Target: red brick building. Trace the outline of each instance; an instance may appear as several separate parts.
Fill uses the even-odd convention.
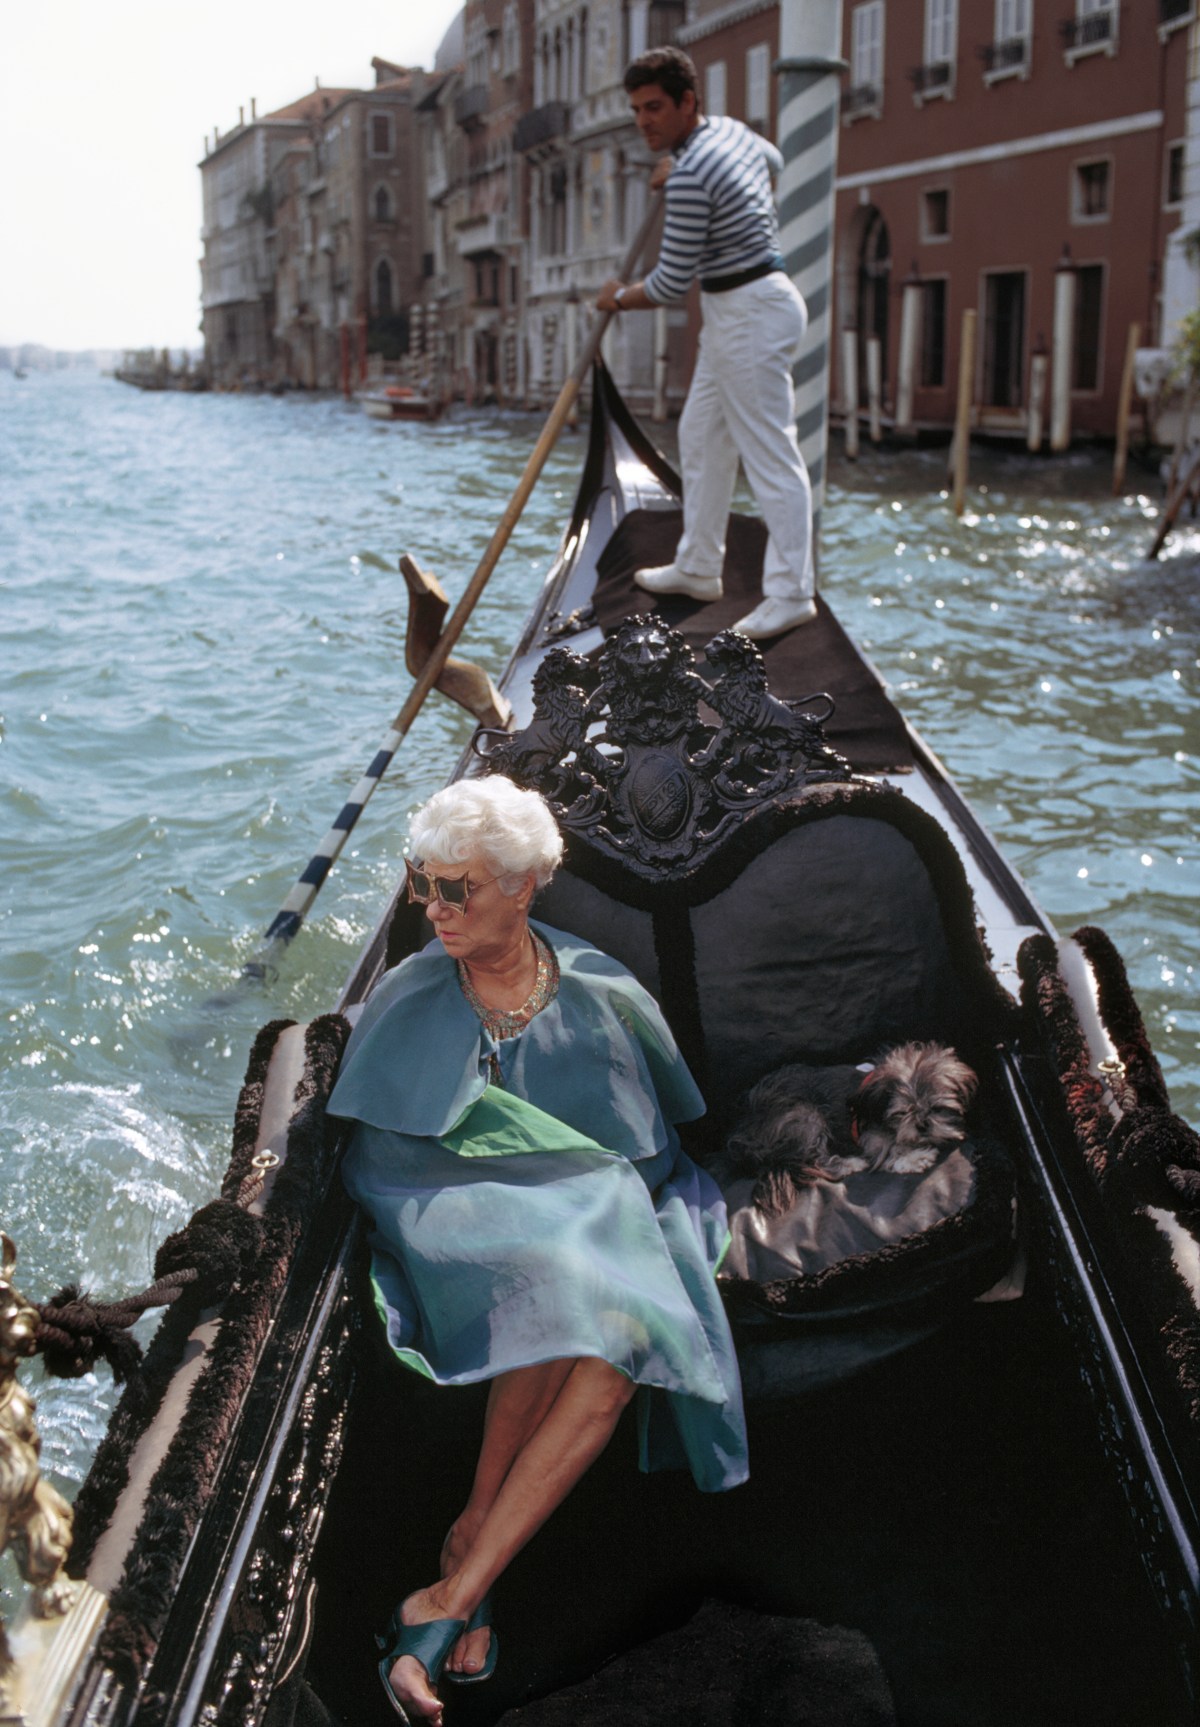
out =
[[[1163,267],[1168,238],[1180,221],[1185,151],[1187,58],[1194,26],[1192,0],[954,0],[856,0],[845,7],[843,52],[850,65],[843,101],[837,184],[836,326],[857,332],[859,398],[865,403],[868,340],[878,337],[886,411],[895,412],[899,395],[904,284],[913,289],[912,422],[916,429],[953,423],[963,311],[977,311],[972,394],[981,430],[1022,432],[1026,424],[1036,353],[1045,349],[1051,386],[1057,350],[1059,383],[1074,434],[1112,435],[1129,326],[1139,324],[1142,347],[1159,342]],[[842,402],[849,368],[835,355],[834,401]]]

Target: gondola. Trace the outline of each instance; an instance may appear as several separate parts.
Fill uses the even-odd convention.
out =
[[[679,529],[679,482],[597,365],[584,474],[559,550],[499,686],[514,715],[506,730],[480,728],[453,773],[505,772],[549,795],[568,834],[567,862],[536,911],[624,960],[661,1001],[710,1104],[695,1155],[711,1155],[749,1082],[781,1061],[857,1063],[885,1043],[915,1036],[950,1041],[980,1073],[965,1184],[919,1228],[813,1268],[744,1237],[742,1259],[721,1271],[749,1397],[752,1480],[729,1495],[699,1496],[685,1477],[638,1475],[626,1429],[503,1580],[497,1676],[452,1696],[449,1723],[669,1720],[1053,1726],[1191,1721],[1200,1684],[1200,1140],[1175,1116],[1117,953],[1098,929],[1059,937],[822,599],[816,622],[757,649],[730,629],[756,588],[765,532],[751,517],[732,517],[725,601],[648,603],[631,572],[670,557]],[[371,1316],[360,1229],[338,1181],[339,1132],[323,1112],[349,1025],[379,975],[425,939],[422,916],[398,887],[333,1011],[304,1027],[273,1021],[253,1047],[222,1195],[161,1251],[155,1274],[190,1273],[120,1401],[77,1502],[69,1573],[80,1581],[66,1614],[16,1625],[4,1720],[56,1727],[283,1727],[387,1720],[371,1642],[399,1593],[429,1569],[474,1455],[480,1389],[434,1389],[387,1358]]]

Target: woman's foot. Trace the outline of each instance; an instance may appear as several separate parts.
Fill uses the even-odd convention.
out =
[[[478,1678],[486,1667],[491,1651],[490,1613],[485,1614],[481,1611],[490,1604],[490,1595],[472,1617],[466,1632],[458,1641],[444,1665],[447,1675],[463,1681]],[[484,1518],[464,1512],[451,1527],[444,1541],[440,1559],[441,1574],[444,1579],[465,1561]]]
[[[380,1666],[381,1676],[402,1718],[441,1727],[443,1707],[435,1689],[450,1653],[461,1638],[464,1621],[451,1615],[434,1590],[419,1590],[404,1600],[394,1614],[389,1636],[395,1660],[386,1655]],[[413,1653],[401,1652],[406,1643],[413,1647]]]

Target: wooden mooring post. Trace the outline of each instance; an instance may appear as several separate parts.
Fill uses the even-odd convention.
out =
[[[1126,475],[1130,414],[1134,381],[1136,351],[1140,343],[1141,328],[1139,323],[1133,322],[1129,328],[1118,402],[1113,478],[1113,494],[1118,495],[1123,489]]]
[[[1167,496],[1171,495],[1177,480],[1181,461],[1190,443],[1190,419],[1194,398],[1196,375],[1193,369],[1189,368],[1185,383],[1179,430],[1174,448],[1166,486]]]
[[[882,346],[880,338],[876,335],[868,336],[866,354],[867,360],[868,414],[869,434],[872,444],[879,445],[882,439]]]
[[[919,354],[924,285],[919,277],[914,259],[913,271],[903,285],[901,318],[900,347],[894,428],[896,434],[903,437],[911,436],[914,430],[913,405]]]
[[[1181,463],[1173,489],[1169,490],[1162,518],[1148,554],[1150,560],[1155,560],[1184,504],[1190,499],[1194,516],[1200,492],[1200,449],[1192,447]]]
[[[953,501],[955,514],[961,516],[964,508],[968,468],[970,426],[973,390],[975,343],[977,312],[973,307],[963,311],[960,341],[957,404],[954,437],[952,448]]]
[[[1077,279],[1074,267],[1070,261],[1069,248],[1065,248],[1055,276],[1054,318],[1051,355],[1050,448],[1053,453],[1063,453],[1069,448],[1071,440],[1071,387],[1074,350]]]
[[[1040,336],[1031,359],[1027,424],[1027,448],[1034,453],[1040,450],[1043,436],[1045,392],[1048,364],[1048,357],[1043,340]]]
[[[856,329],[844,329],[842,333],[842,376],[844,415],[845,455],[852,460],[857,459],[859,451],[859,391],[858,368],[858,333]]]
[[[1166,493],[1163,515],[1148,555],[1150,561],[1156,558],[1185,502],[1190,498],[1194,517],[1200,492],[1200,449],[1190,439],[1190,419],[1195,397],[1196,373],[1189,367],[1185,383],[1179,432],[1173,452],[1165,489]]]

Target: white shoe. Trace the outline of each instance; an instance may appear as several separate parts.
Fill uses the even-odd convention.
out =
[[[817,608],[814,600],[768,597],[732,628],[753,640],[760,640],[778,635],[817,618]]]
[[[723,596],[722,577],[697,575],[680,569],[672,563],[640,570],[634,573],[634,582],[650,594],[680,594],[702,601],[716,601]]]

